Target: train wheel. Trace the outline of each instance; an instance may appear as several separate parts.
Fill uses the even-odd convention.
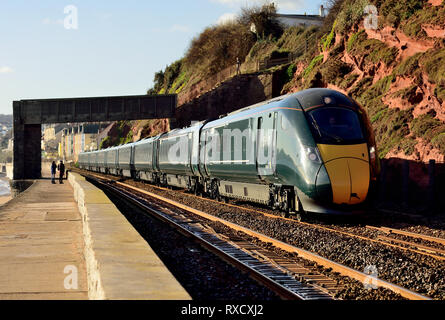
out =
[[[305,212],[301,203],[301,202],[297,196],[295,198],[295,213],[293,218],[298,221],[300,222],[306,220],[306,212]]]
[[[213,180],[211,183],[209,193],[210,198],[215,200],[219,200],[220,202],[220,196],[218,187],[217,180]]]

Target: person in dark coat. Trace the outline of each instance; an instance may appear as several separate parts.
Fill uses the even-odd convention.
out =
[[[59,183],[62,184],[63,184],[63,177],[65,173],[65,164],[64,166],[63,161],[60,161],[60,164],[58,165],[59,175]]]
[[[51,165],[51,180],[52,184],[55,184],[55,178],[57,167],[56,163],[54,160]]]

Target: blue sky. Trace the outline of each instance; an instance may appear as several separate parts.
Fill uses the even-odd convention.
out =
[[[12,100],[47,98],[145,94],[147,89],[151,87],[154,73],[183,56],[191,40],[207,26],[215,24],[221,19],[239,12],[241,7],[263,3],[263,0],[191,0],[187,1],[99,0],[0,0],[0,113],[12,113]],[[319,5],[324,1],[296,0],[276,0],[280,13],[300,13],[317,14]],[[77,9],[78,29],[65,29],[65,20],[71,17],[72,11],[64,13],[64,8],[71,5]]]

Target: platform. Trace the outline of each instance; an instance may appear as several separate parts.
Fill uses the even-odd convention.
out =
[[[187,300],[192,298],[170,272],[150,246],[140,235],[102,191],[77,174],[71,172],[63,184],[52,184],[49,178],[37,180],[28,189],[12,200],[0,207],[0,300],[5,299],[21,300],[26,299],[48,300],[77,299],[103,299],[118,300],[135,299],[158,300]],[[45,178],[49,176],[49,164],[44,162],[42,173]]]
[[[85,259],[83,253],[84,242],[82,232],[82,223],[80,214],[73,196],[73,189],[68,183],[62,184],[53,184],[48,180],[39,180],[23,193],[0,208],[0,299],[40,299],[44,300],[57,299],[88,299],[88,291]],[[77,269],[77,290],[74,282]]]

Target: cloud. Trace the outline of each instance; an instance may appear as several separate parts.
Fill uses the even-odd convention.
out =
[[[0,73],[11,73],[15,71],[11,68],[7,66],[4,66],[0,67]]]
[[[217,24],[221,25],[232,21],[236,20],[237,15],[234,13],[226,13],[224,14],[218,18],[217,23]]]
[[[271,1],[263,0],[247,0],[249,1],[243,0],[211,0],[212,2],[216,2],[233,8],[235,7],[252,6],[261,5],[272,2],[276,4],[279,10],[301,10],[305,4],[305,0],[275,0]]]

